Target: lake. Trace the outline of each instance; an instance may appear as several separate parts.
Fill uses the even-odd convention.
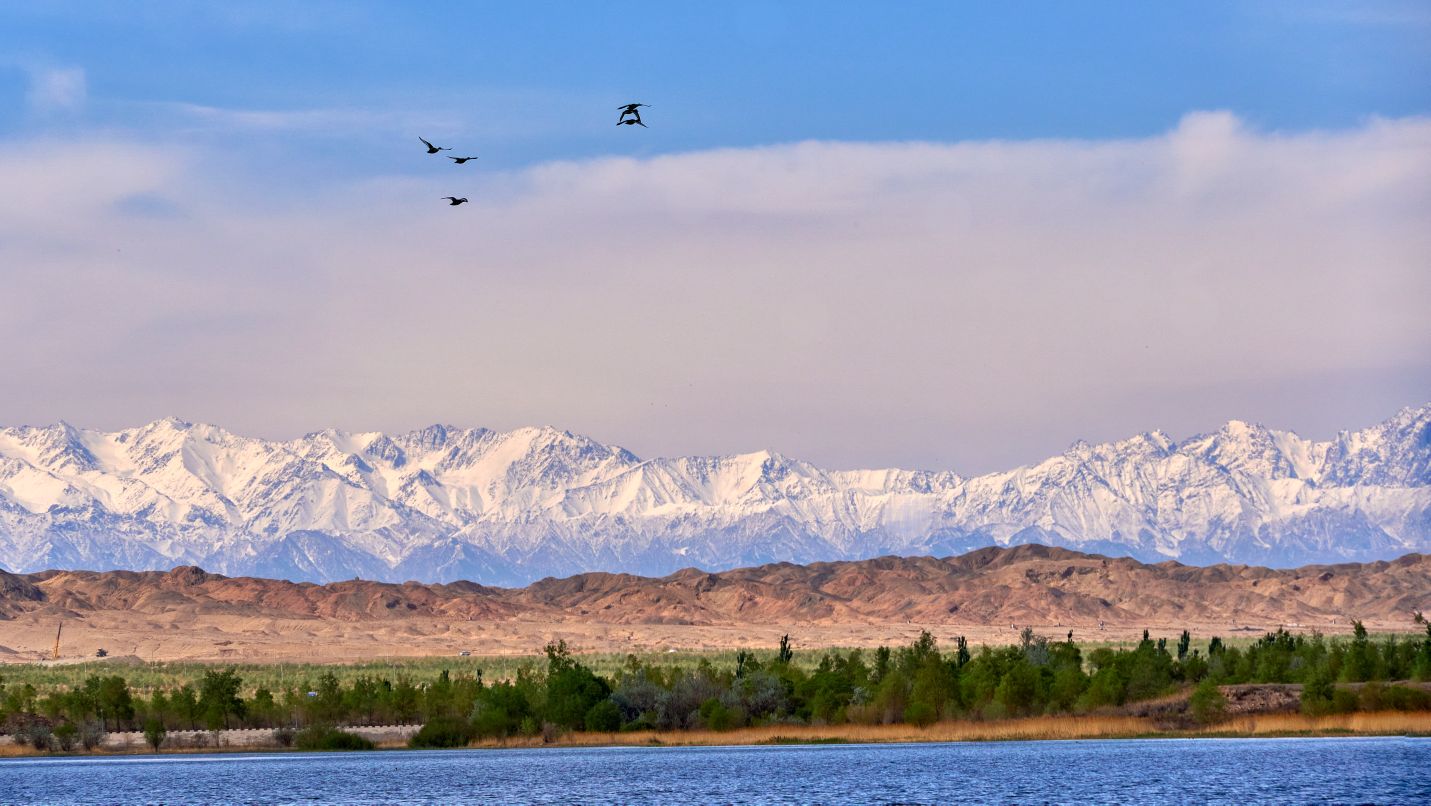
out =
[[[727,803],[778,804],[1049,803],[1163,804],[1342,803],[1415,804],[1431,803],[1431,739],[1394,738],[1142,740],[748,747],[482,750],[332,754],[241,754],[13,759],[0,762],[0,803],[77,804],[205,803],[477,804],[548,803],[624,804]]]

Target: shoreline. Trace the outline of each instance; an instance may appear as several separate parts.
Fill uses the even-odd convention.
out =
[[[638,731],[627,733],[569,733],[547,740],[539,736],[475,741],[460,749],[559,749],[800,746],[882,744],[924,744],[1035,741],[1281,738],[1431,737],[1431,712],[1379,711],[1313,717],[1297,713],[1275,713],[1238,716],[1205,727],[1179,728],[1160,726],[1156,718],[1132,716],[1034,717],[1014,720],[939,722],[924,728],[906,724],[878,725],[773,725],[721,731]],[[218,754],[322,753],[343,751],[309,751],[275,745],[175,747],[156,753],[141,749],[52,752],[16,745],[0,746],[0,759],[85,758]],[[380,742],[376,751],[410,750],[404,743]]]

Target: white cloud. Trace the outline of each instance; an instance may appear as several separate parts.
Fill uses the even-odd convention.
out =
[[[30,83],[26,98],[30,109],[41,114],[72,113],[82,109],[86,101],[87,91],[85,70],[78,67],[61,68],[33,68],[29,70]]]
[[[363,109],[324,108],[285,110],[243,109],[224,108],[197,104],[164,102],[145,104],[150,107],[174,113],[178,118],[226,130],[290,131],[303,130],[322,130],[347,127],[359,127],[390,123],[397,118],[397,113],[385,113]]]
[[[0,341],[0,378],[21,380],[0,397],[0,422],[67,420],[109,428],[171,413],[273,436],[328,426],[399,428],[440,420],[505,427],[536,421],[586,431],[646,453],[729,451],[768,446],[838,465],[904,464],[982,470],[1040,456],[1078,437],[1106,438],[1153,426],[1184,433],[1235,416],[1310,428],[1356,425],[1431,396],[1431,333],[1424,310],[1431,293],[1431,120],[1376,120],[1354,130],[1289,134],[1254,131],[1224,112],[1192,114],[1166,135],[1135,140],[932,143],[808,143],[663,156],[548,164],[520,172],[439,173],[440,178],[381,177],[274,198],[269,177],[282,166],[214,167],[216,154],[121,143],[36,143],[0,148],[0,184],[19,190],[0,202]],[[473,203],[450,209],[437,199],[456,190]]]

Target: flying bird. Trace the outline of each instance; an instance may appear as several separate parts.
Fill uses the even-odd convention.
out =
[[[459,165],[464,164],[468,161],[478,159],[477,157],[473,156],[462,157],[448,156],[447,158],[453,161]]]
[[[443,150],[453,150],[450,148],[443,148],[435,146],[430,142],[419,136],[419,140],[427,147],[427,154],[436,154]]]
[[[649,128],[637,117],[635,118],[629,118],[620,120],[616,125],[640,125],[644,128]]]
[[[638,103],[632,103],[618,108],[621,110],[620,123],[627,124],[631,123],[627,116],[632,116],[635,122],[645,127],[645,124],[641,122],[641,117],[638,108],[643,107],[648,107],[649,105]]]
[[[456,206],[468,202],[467,197],[454,197],[450,196],[441,198],[449,200],[449,206]]]

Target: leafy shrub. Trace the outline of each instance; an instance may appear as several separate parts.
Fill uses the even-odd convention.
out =
[[[39,722],[32,722],[22,727],[13,734],[15,739],[20,745],[28,744],[37,750],[45,750],[50,748],[54,741],[51,729],[47,724]]]
[[[1199,725],[1208,725],[1219,721],[1225,716],[1226,701],[1217,686],[1209,679],[1202,682],[1198,685],[1189,700],[1189,708],[1193,718]]]
[[[279,745],[286,748],[292,746],[295,738],[295,731],[289,727],[279,727],[272,730],[272,739]]]
[[[330,726],[314,725],[299,731],[294,737],[294,744],[298,749],[308,751],[339,751],[370,750],[374,748],[374,744],[364,737],[337,729]]]
[[[634,731],[655,730],[657,727],[656,719],[652,713],[648,711],[640,714],[634,719],[621,727],[621,731]]]
[[[101,723],[91,720],[83,723],[79,729],[79,740],[82,746],[87,750],[93,750],[101,744],[106,734]]]
[[[1339,688],[1334,691],[1332,698],[1332,711],[1336,713],[1350,713],[1357,711],[1358,701],[1358,695],[1351,690]]]
[[[905,708],[904,715],[906,722],[921,727],[927,727],[937,720],[937,710],[928,702],[917,701],[911,703]]]
[[[55,727],[52,734],[56,742],[61,750],[67,752],[72,749],[78,736],[79,730],[73,723],[66,722]]]
[[[610,698],[594,704],[586,714],[584,720],[585,730],[595,732],[613,732],[619,730],[622,722],[620,709]]]
[[[474,733],[469,723],[455,718],[447,717],[438,717],[427,722],[409,741],[409,746],[415,748],[442,748],[463,747],[474,738]]]
[[[741,726],[744,721],[744,713],[734,708],[727,707],[718,698],[710,698],[701,705],[699,712],[703,723],[709,730],[720,731],[731,730]]]
[[[1320,670],[1311,675],[1304,683],[1301,698],[1301,709],[1303,713],[1313,716],[1324,715],[1332,711],[1335,687],[1328,672]]]
[[[1431,710],[1431,693],[1415,688],[1394,685],[1384,688],[1381,692],[1380,703],[1383,708],[1405,711],[1414,711]]]

